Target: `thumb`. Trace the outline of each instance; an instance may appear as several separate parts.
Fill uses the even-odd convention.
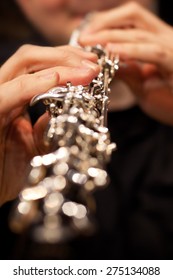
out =
[[[46,72],[44,70],[43,74],[41,71],[34,74],[25,74],[1,85],[0,86],[0,114],[5,114],[14,109],[18,107],[23,106],[31,100],[31,99],[34,95],[42,93],[57,85],[59,81],[59,74],[54,71],[50,70]]]
[[[142,93],[143,75],[141,67],[137,63],[129,62],[124,62],[126,63],[121,63],[119,69],[116,74],[116,77],[121,80],[125,82],[130,88],[133,93],[137,96],[142,94]]]

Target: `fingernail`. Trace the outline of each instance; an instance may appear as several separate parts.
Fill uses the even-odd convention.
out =
[[[84,26],[81,32],[81,35],[85,34],[83,35],[87,34],[85,35],[92,33],[92,28],[90,26],[86,26],[85,28]]]
[[[117,43],[113,44],[109,43],[109,45],[108,43],[106,48],[110,51],[116,53],[117,53],[121,52],[122,54],[123,46],[124,45]]]
[[[79,41],[82,41],[80,42],[89,40],[93,39],[93,34],[89,33],[91,34],[87,33],[82,33],[84,34],[80,34],[79,39]]]
[[[107,49],[110,51],[115,51],[115,45],[110,43],[108,44],[107,45]]]
[[[86,60],[82,60],[83,67],[84,66],[88,68],[91,68],[96,71],[98,68],[98,64],[96,64],[90,61]]]

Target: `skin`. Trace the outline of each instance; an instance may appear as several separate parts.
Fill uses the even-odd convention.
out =
[[[44,146],[42,142],[43,137],[43,132],[48,121],[47,113],[40,117],[33,128],[28,115],[26,112],[26,106],[33,96],[46,91],[58,84],[63,86],[69,79],[69,74],[73,84],[88,84],[99,72],[99,67],[94,63],[97,59],[95,55],[67,46],[54,48],[50,47],[42,47],[26,45],[20,48],[0,69],[0,99],[1,103],[0,112],[0,203],[1,205],[7,201],[15,198],[23,187],[26,176],[28,164],[30,160],[34,155],[39,154],[44,151]]]
[[[171,61],[173,61],[173,28],[162,21],[150,12],[135,2],[132,2],[106,12],[97,13],[91,20],[81,35],[79,42],[83,45],[91,45],[99,43],[106,47],[110,51],[119,55],[120,59],[124,63],[117,74],[119,78],[126,82],[131,89],[135,97],[138,104],[146,114],[159,121],[169,125],[173,125],[173,96],[172,92],[173,88],[173,69]]]
[[[81,22],[85,16],[87,14],[91,12],[107,10],[130,1],[131,0],[82,0],[82,6],[81,4],[81,0],[16,0],[23,12],[30,21],[36,28],[42,34],[49,40],[49,42],[55,45],[60,44],[67,44],[69,40],[70,36],[73,31]],[[141,4],[147,7],[150,3],[156,0],[138,0]]]
[[[106,0],[108,1],[100,0],[83,0],[81,6],[81,0],[16,0],[19,5],[26,16],[37,29],[43,34],[51,44],[59,44],[68,43],[71,35],[75,28],[78,27],[88,13],[92,19],[90,20],[95,19],[96,11],[102,11],[109,14],[109,9],[116,9],[120,5],[132,2],[129,0]],[[112,89],[110,97],[109,110],[122,110],[134,105],[136,102],[136,97],[131,91],[127,85],[122,79],[116,79],[116,83],[112,83]],[[138,0],[137,2],[149,9],[153,9],[157,0]],[[96,21],[93,21],[95,25]]]
[[[172,44],[171,40],[173,33],[172,28],[164,23],[137,3],[139,3],[148,8],[153,1],[142,0],[134,2],[128,1],[99,0],[95,1],[91,0],[83,1],[83,5],[79,5],[82,1],[72,0],[16,0],[27,17],[40,32],[53,44],[68,42],[72,31],[80,24],[84,16],[93,11],[98,11],[93,13],[88,24],[81,34],[79,42],[82,46],[90,44],[100,43],[115,54],[119,54],[122,66],[118,72],[116,78],[121,80],[127,84],[133,92],[133,96],[140,107],[149,115],[163,123],[169,124],[173,124],[172,66],[171,62],[173,59],[171,46]],[[20,60],[20,54],[15,61],[19,61],[20,68],[17,67],[18,62],[13,64],[13,58],[10,62],[13,66],[4,65],[0,70],[2,95],[0,99],[4,101],[1,114],[1,170],[1,204],[10,199],[14,198],[20,190],[25,176],[21,175],[26,172],[27,161],[34,155],[39,152],[37,148],[43,146],[38,141],[44,127],[45,116],[38,120],[37,124],[32,128],[24,110],[27,103],[33,95],[45,91],[58,83],[62,84],[69,74],[67,65],[63,65],[64,59],[59,63],[58,57],[53,65],[55,54],[50,59],[51,51],[41,56],[41,52],[36,52],[35,57],[32,49],[32,58],[28,59]],[[75,64],[75,76],[71,78],[73,83],[84,83],[89,81],[98,70],[89,67],[91,70],[80,78],[81,68],[81,63],[76,62],[75,57],[68,56],[68,64],[71,60]],[[8,92],[13,95],[13,99],[6,98]],[[14,172],[13,165],[14,161],[18,165]],[[44,70],[49,67],[53,67],[53,74],[51,70]],[[41,78],[40,74],[44,76],[46,71],[46,79]],[[21,178],[19,184],[16,183],[17,178]],[[79,75],[76,75],[76,71],[79,66]],[[113,93],[111,103],[114,103]],[[32,78],[38,82],[31,82]],[[93,57],[88,59],[93,62]],[[57,64],[62,66],[57,69]],[[21,174],[16,174],[16,169]],[[10,90],[7,89],[10,84]]]

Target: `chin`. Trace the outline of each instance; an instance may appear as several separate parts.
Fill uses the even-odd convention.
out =
[[[55,45],[63,45],[68,44],[72,33],[81,23],[83,19],[83,17],[82,16],[78,16],[71,18],[67,20],[66,21],[66,25],[61,28],[63,29],[56,29],[56,27],[55,27],[53,32],[52,30],[52,34],[49,33],[51,32],[47,32],[45,35],[46,38]],[[53,30],[53,28],[51,29]]]

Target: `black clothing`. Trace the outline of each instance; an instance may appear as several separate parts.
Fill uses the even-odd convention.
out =
[[[161,18],[168,23],[172,25],[173,25],[172,9],[171,1],[167,1],[161,0],[159,2],[159,13]]]
[[[173,209],[173,128],[168,126],[162,125],[146,116],[137,106],[129,110],[118,112],[113,112],[108,114],[109,127],[113,141],[117,143],[118,149],[113,153],[112,160],[108,167],[111,182],[109,186],[103,190],[96,191],[95,195],[97,206],[97,218],[99,229],[96,235],[86,238],[82,237],[73,241],[69,242],[70,253],[67,257],[79,259],[166,259],[172,259],[173,255],[173,221],[172,217]],[[35,245],[28,246],[24,243],[25,248],[30,248],[19,255],[19,251],[14,253],[14,248],[15,242],[12,242],[11,236],[15,239],[14,235],[8,232],[8,236],[9,244],[5,244],[6,250],[0,250],[2,257],[9,258],[17,257],[21,258],[44,258],[45,256],[42,251],[35,250]],[[8,221],[3,224],[1,216],[0,220],[1,235]],[[1,213],[7,211],[8,203],[1,208]],[[56,258],[55,251],[52,256],[46,254],[46,258]],[[62,254],[58,258],[67,258]],[[57,257],[59,250],[59,246],[57,246]]]
[[[89,239],[85,242],[81,241],[78,246],[75,246],[76,255],[82,258],[82,254],[88,258],[105,259],[172,259],[173,255],[173,218],[172,220],[173,209],[173,128],[161,124],[147,117],[139,108],[136,107],[125,111],[113,113],[109,113],[109,128],[112,136],[112,140],[117,143],[118,150],[113,153],[112,160],[108,168],[111,180],[110,186],[107,189],[99,191],[95,195],[97,203],[97,218],[101,229],[99,234],[94,238]],[[81,255],[82,247],[84,251]]]
[[[159,123],[147,116],[137,106],[130,109],[118,112],[110,112],[108,115],[108,125],[111,135],[112,141],[117,143],[118,150],[113,153],[111,162],[108,166],[108,170],[111,181],[109,186],[103,190],[96,191],[94,195],[96,200],[97,206],[96,219],[98,222],[98,232],[94,235],[90,237],[81,237],[71,241],[67,244],[50,247],[34,244],[30,241],[26,242],[25,238],[21,238],[10,232],[7,218],[13,202],[6,203],[0,210],[0,258],[5,259],[57,259],[62,259],[66,258],[77,259],[173,259],[173,221],[172,217],[173,211],[173,128]],[[9,49],[0,44],[1,48],[5,49],[3,58],[1,50],[1,62],[14,52],[19,43],[15,43],[15,45],[9,44]],[[35,110],[31,113],[34,123],[40,113],[39,107],[35,116]],[[43,40],[39,41],[32,41],[32,43],[44,45]],[[164,19],[166,10],[161,6]],[[161,1],[161,5],[165,3]]]

